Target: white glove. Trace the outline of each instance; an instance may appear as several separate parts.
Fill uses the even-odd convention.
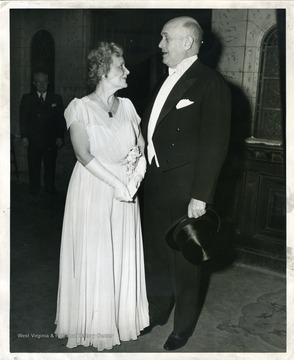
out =
[[[128,202],[132,201],[132,199],[127,188],[125,184],[124,184],[114,175],[109,171],[95,158],[93,158],[85,167],[90,173],[110,186],[114,188],[114,196],[117,200],[122,201]]]

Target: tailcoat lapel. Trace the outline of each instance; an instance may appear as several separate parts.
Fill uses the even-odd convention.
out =
[[[152,110],[155,100],[161,87],[165,80],[166,80],[167,76],[163,76],[158,82],[156,86],[151,95],[149,103],[146,108],[144,112],[142,124],[142,131],[146,138],[147,140],[147,133],[148,125]]]
[[[158,118],[157,123],[155,129],[156,131],[156,129],[160,123],[166,116],[176,105],[186,91],[192,84],[196,82],[198,77],[197,75],[198,71],[197,70],[199,66],[199,61],[197,60],[182,76],[175,85],[169,95],[165,102]]]

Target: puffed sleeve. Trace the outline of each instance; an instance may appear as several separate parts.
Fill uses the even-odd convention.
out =
[[[74,98],[69,104],[65,110],[64,115],[64,116],[66,120],[67,129],[69,129],[71,125],[74,121],[78,121],[83,123],[86,126],[88,115],[87,117],[87,113],[85,113],[85,106],[83,103],[82,99],[80,99]]]
[[[131,120],[132,118],[133,122],[134,120],[136,125],[139,125],[141,121],[141,119],[137,113],[137,112],[131,100],[127,98],[124,98],[124,99],[128,106],[128,109],[131,115]]]

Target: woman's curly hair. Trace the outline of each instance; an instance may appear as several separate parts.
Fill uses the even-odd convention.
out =
[[[99,42],[97,49],[91,50],[88,56],[88,83],[90,87],[94,87],[100,82],[103,75],[107,75],[110,70],[110,68],[112,61],[112,55],[121,56],[123,55],[123,50],[121,46],[113,42],[109,43],[110,42]]]

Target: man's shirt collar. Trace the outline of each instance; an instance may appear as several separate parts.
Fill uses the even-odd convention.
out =
[[[180,76],[199,58],[197,57],[199,56],[195,55],[184,59],[178,64],[176,68],[170,68],[168,69],[169,73],[169,75],[176,73]]]

